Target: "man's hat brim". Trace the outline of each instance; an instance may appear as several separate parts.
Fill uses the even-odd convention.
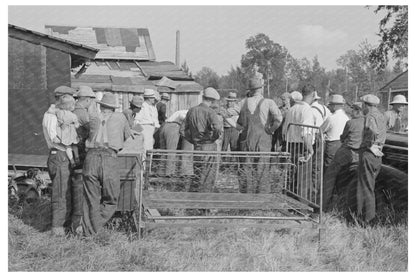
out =
[[[104,102],[98,101],[97,103],[105,107],[113,108],[116,109],[120,107],[118,106],[112,105]]]

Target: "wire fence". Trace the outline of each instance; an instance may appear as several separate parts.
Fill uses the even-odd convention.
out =
[[[319,127],[290,123],[286,135],[286,151],[290,153],[290,160],[296,169],[290,177],[290,179],[286,188],[287,192],[307,202],[317,208],[322,207],[322,194],[323,172],[324,141],[322,132],[320,131]]]
[[[252,193],[282,193],[285,188],[289,186],[290,177],[294,171],[294,165],[290,160],[290,154],[281,152],[228,152],[206,151],[162,150],[151,150],[147,151],[146,166],[146,174],[145,189],[196,192],[229,192]]]

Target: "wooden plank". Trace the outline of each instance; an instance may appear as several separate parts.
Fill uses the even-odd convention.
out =
[[[290,203],[290,204],[277,194],[252,194],[230,193],[199,193],[177,192],[151,192],[147,191],[143,193],[144,206],[151,208],[194,208],[207,209],[211,208],[216,209],[295,209],[310,209],[310,208],[300,203]]]
[[[179,222],[160,223],[156,222],[147,222],[140,227],[145,227],[146,229],[165,228],[169,228],[174,227],[174,228],[197,227],[204,227],[227,228],[254,228],[275,229],[273,230],[282,229],[310,229],[317,230],[319,225],[308,222],[303,222],[300,224],[295,224],[284,223],[286,224],[278,223],[224,223],[202,222],[188,222],[187,223]]]

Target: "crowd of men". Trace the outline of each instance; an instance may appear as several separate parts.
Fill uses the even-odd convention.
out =
[[[128,143],[140,145],[140,152],[156,148],[172,150],[268,152],[286,150],[286,145],[291,145],[297,152],[307,156],[317,155],[316,133],[300,128],[289,128],[290,124],[299,124],[318,127],[324,136],[324,208],[329,211],[334,203],[332,198],[338,173],[351,163],[358,162],[357,181],[355,189],[355,203],[350,207],[367,223],[375,217],[375,179],[381,167],[382,150],[387,130],[402,131],[404,127],[402,120],[403,107],[408,103],[403,95],[396,95],[392,102],[393,109],[383,114],[376,108],[380,101],[374,94],[363,95],[360,102],[352,104],[352,119],[345,113],[346,101],[341,94],[332,94],[327,107],[319,102],[320,98],[313,85],[306,85],[300,90],[282,94],[278,102],[263,97],[264,81],[255,76],[249,80],[246,96],[241,101],[233,91],[225,99],[225,107],[218,106],[220,95],[216,89],[209,87],[202,90],[202,103],[187,110],[180,110],[167,117],[166,112],[170,97],[166,92],[161,95],[154,89],[145,89],[143,96],[135,95],[130,102],[130,108],[118,113],[118,101],[113,93],[104,93],[100,100],[90,87],[82,86],[77,91],[64,85],[55,90],[55,102],[45,114],[43,121],[44,136],[49,149],[48,168],[52,183],[52,232],[57,235],[81,232],[85,235],[93,235],[101,232],[104,225],[113,215],[116,210],[120,189],[117,155]],[[265,182],[243,182],[239,192],[246,193],[269,192]],[[207,166],[202,155],[196,155],[193,161],[193,171],[203,175]],[[189,190],[206,192],[212,189],[212,181],[204,184],[194,184]],[[174,174],[174,160],[168,158],[164,170],[167,175]],[[265,161],[261,158],[256,161],[256,168],[260,170]]]

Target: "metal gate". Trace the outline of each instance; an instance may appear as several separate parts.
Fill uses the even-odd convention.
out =
[[[221,225],[238,225],[275,228],[308,227],[317,228],[320,222],[321,216],[315,213],[316,202],[307,197],[303,197],[295,187],[297,176],[298,168],[293,161],[293,155],[288,152],[229,152],[207,151],[161,150],[151,150],[146,152],[144,182],[139,184],[139,225],[145,228],[150,228],[160,226]],[[294,224],[282,225],[289,222]],[[265,221],[273,223],[268,225]]]
[[[290,153],[290,160],[294,165],[295,171],[285,189],[288,195],[289,194],[319,210],[320,215],[322,214],[323,182],[323,157],[324,153],[323,148],[324,146],[323,135],[319,127],[308,125],[289,123],[286,135],[286,151]],[[313,152],[308,151],[309,147]]]

